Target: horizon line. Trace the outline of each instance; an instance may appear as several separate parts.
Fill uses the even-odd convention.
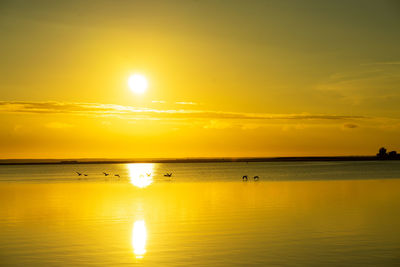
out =
[[[36,159],[0,159],[0,165],[9,165],[50,164],[111,164],[146,163],[196,163],[241,162],[273,162],[296,161],[362,161],[383,160],[376,155],[348,155],[346,156],[291,156],[269,157],[197,157],[189,158],[191,157],[181,158],[136,158],[132,159],[124,158],[126,159],[94,158],[72,158],[52,159],[48,158]],[[390,160],[399,160],[400,157],[387,159]]]

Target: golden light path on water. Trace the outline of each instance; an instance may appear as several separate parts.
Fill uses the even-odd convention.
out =
[[[131,164],[127,164],[127,166],[129,173],[130,183],[137,187],[142,188],[146,187],[153,183],[153,176],[154,164],[152,163],[135,163]]]
[[[154,163],[135,163],[133,164],[127,164],[128,171],[129,173],[130,183],[135,186],[139,188],[144,188],[148,186],[153,183],[153,179]],[[133,252],[136,258],[141,259],[146,252],[147,232],[145,221],[142,219],[140,220],[136,220],[133,225],[132,234],[132,244]]]
[[[134,222],[132,233],[132,243],[133,251],[137,259],[138,258],[143,258],[143,256],[146,252],[147,231],[145,221],[143,220],[138,220]]]

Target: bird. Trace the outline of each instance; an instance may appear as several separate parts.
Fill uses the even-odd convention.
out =
[[[149,178],[151,175],[151,173],[146,173],[146,174]]]
[[[120,175],[118,174],[113,175],[117,177],[120,178]]]
[[[103,172],[104,175],[107,176],[109,175],[109,173]]]
[[[79,177],[80,175],[81,177],[82,173],[80,173],[76,171],[76,173],[77,173]]]
[[[259,176],[254,176],[254,180],[257,181],[259,180]]]
[[[247,175],[244,175],[242,178],[243,181],[247,181],[248,179]]]
[[[172,173],[167,173],[163,175],[166,177],[171,177],[172,175]]]
[[[84,174],[84,176],[88,176],[88,174]]]

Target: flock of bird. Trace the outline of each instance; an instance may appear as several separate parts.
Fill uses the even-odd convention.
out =
[[[82,173],[76,171],[77,175],[80,176],[88,176],[88,174]],[[247,175],[244,175],[242,178],[243,181],[248,181],[248,179],[249,179]],[[167,173],[163,175],[165,176],[163,177],[172,177],[172,173]],[[253,177],[254,181],[258,181],[259,179],[259,175],[258,177],[257,175]],[[104,176],[106,177],[110,175],[110,173],[103,172]],[[114,176],[120,178],[120,175],[118,174],[114,174]],[[151,173],[146,173],[146,174],[149,178],[151,175]],[[142,174],[141,176],[143,176]]]
[[[242,178],[243,181],[248,181],[248,176],[246,175],[245,174]],[[258,181],[259,180],[259,176],[255,176],[253,177],[254,181]]]
[[[75,171],[78,176],[88,176],[88,174],[83,173],[76,171]],[[172,177],[172,173],[167,173],[163,175],[166,177]],[[110,173],[103,172],[103,175],[106,177],[110,175]],[[118,174],[114,174],[115,177],[121,178],[122,177]],[[146,176],[149,177],[151,176],[151,173],[146,173]],[[143,175],[139,175],[142,177],[143,177]]]
[[[104,176],[106,176],[106,178],[109,174],[110,173],[103,172]],[[118,174],[115,174],[113,175],[117,177],[120,178],[120,175]]]
[[[75,171],[78,176],[83,176],[81,175],[85,176],[88,176],[88,174],[79,172],[77,171]],[[110,173],[103,172],[104,176],[106,176],[106,177],[110,175]],[[120,178],[120,175],[118,174],[114,174],[114,176]]]

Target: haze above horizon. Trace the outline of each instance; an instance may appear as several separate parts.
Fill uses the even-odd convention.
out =
[[[2,60],[0,67],[0,158],[190,158],[358,155],[374,155],[379,147],[384,146],[391,150],[400,150],[400,37],[400,4],[396,1],[337,1],[109,1],[5,1],[0,2],[0,56]]]

